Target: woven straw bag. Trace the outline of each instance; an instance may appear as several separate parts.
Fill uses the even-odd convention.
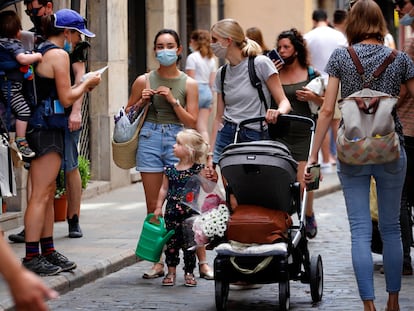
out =
[[[112,150],[113,160],[115,164],[119,167],[123,169],[128,169],[132,168],[136,166],[136,154],[138,146],[138,140],[140,131],[145,121],[145,120],[149,107],[148,103],[143,109],[145,109],[139,121],[136,129],[133,136],[129,141],[118,143],[112,140]]]
[[[114,163],[119,167],[123,169],[128,169],[132,168],[136,166],[136,156],[138,145],[139,134],[142,127],[144,123],[149,109],[150,103],[144,105],[143,112],[137,117],[140,118],[136,129],[131,139],[125,142],[117,143],[112,138],[112,154]],[[148,74],[146,74],[146,88],[149,88],[149,81]]]

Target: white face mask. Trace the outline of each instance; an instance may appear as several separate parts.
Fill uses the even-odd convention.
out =
[[[212,49],[214,54],[219,58],[225,58],[227,53],[227,47],[222,46],[221,43],[217,42],[215,43],[211,43],[210,45]]]

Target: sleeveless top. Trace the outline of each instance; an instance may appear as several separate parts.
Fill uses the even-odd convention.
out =
[[[54,99],[58,99],[56,85],[54,78],[50,78],[44,77],[39,75],[36,70],[34,70],[35,74],[36,88],[37,98],[37,102],[40,103],[45,99],[50,98]],[[40,52],[43,56],[49,49],[60,48],[49,41],[43,41],[37,48],[37,52]]]
[[[160,124],[182,124],[175,112],[173,106],[164,98],[166,97],[156,94],[152,97],[152,103],[149,108],[148,114],[146,120],[147,121]],[[154,90],[161,86],[169,87],[174,97],[180,101],[180,105],[184,107],[186,106],[185,99],[186,101],[186,87],[187,75],[183,72],[180,71],[180,75],[176,78],[172,78],[167,79],[160,77],[157,71],[150,71],[149,76],[150,88]]]

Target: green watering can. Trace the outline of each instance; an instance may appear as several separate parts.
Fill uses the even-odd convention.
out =
[[[144,222],[140,238],[138,242],[135,254],[142,259],[153,262],[159,262],[161,254],[164,246],[174,233],[174,230],[167,231],[165,227],[165,222],[163,217],[159,217],[159,223],[153,223],[149,220],[154,217],[154,213],[149,213],[145,219]]]

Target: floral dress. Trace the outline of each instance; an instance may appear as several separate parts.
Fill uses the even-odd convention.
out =
[[[167,202],[164,216],[167,230],[175,230],[175,233],[167,243],[167,248],[165,252],[166,256],[166,264],[170,267],[175,267],[180,263],[179,254],[179,250],[182,249],[184,256],[184,268],[185,272],[192,273],[195,267],[196,260],[195,255],[195,250],[188,250],[189,245],[184,236],[183,224],[185,220],[192,216],[196,215],[196,212],[192,210],[189,206],[182,204],[187,194],[197,192],[197,189],[187,189],[188,187],[187,183],[191,177],[198,174],[204,166],[196,163],[191,168],[184,170],[177,170],[174,165],[168,166],[165,167],[164,172],[167,177],[169,182],[169,186],[167,194]]]

